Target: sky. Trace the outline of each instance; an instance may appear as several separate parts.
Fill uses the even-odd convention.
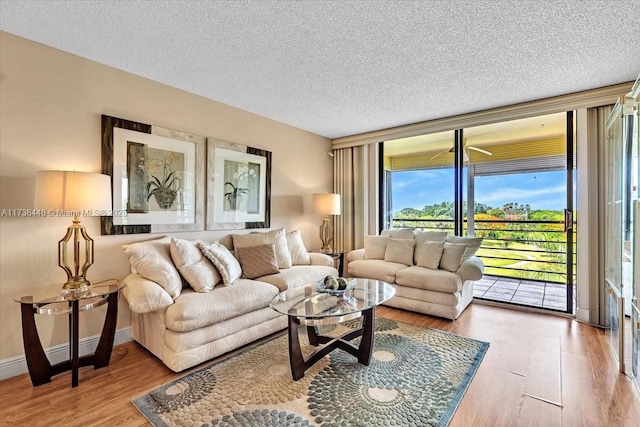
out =
[[[504,204],[509,203],[529,204],[532,210],[563,210],[566,204],[566,171],[528,173],[475,177],[475,201],[500,209]],[[434,169],[428,170],[393,172],[392,179],[392,211],[395,213],[407,207],[422,209],[424,206],[454,200],[454,188],[453,169]],[[463,196],[466,201],[466,186],[465,186]],[[464,178],[466,183],[466,173]]]

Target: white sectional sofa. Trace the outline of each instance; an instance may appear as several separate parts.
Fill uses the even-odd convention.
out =
[[[446,232],[425,232],[408,229],[382,231],[381,236],[365,236],[365,247],[347,253],[347,271],[351,277],[367,278],[381,280],[394,285],[396,292],[395,296],[384,304],[394,307],[455,320],[473,299],[473,282],[482,278],[484,266],[481,260],[475,254],[479,247],[482,239],[448,236]]]
[[[281,291],[315,282],[329,275],[337,276],[332,257],[316,253],[307,253],[297,232],[287,233],[283,230],[232,236],[236,247],[233,254],[221,244],[177,239],[166,236],[160,239],[123,246],[131,264],[133,272],[123,280],[127,286],[122,290],[131,311],[132,338],[155,355],[173,371],[179,372],[285,328],[287,324],[287,318],[271,309],[268,304]]]

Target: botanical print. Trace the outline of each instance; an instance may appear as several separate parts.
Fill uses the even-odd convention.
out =
[[[183,203],[182,196],[185,167],[185,157],[184,153],[154,148],[149,147],[146,165],[149,175],[149,180],[146,185],[147,195],[147,199],[149,202],[149,210],[161,210],[165,211],[170,210],[174,211],[183,209],[182,207]]]
[[[223,210],[226,212],[239,212],[256,213],[259,211],[260,169],[260,165],[255,163],[247,162],[240,162],[229,160],[225,160],[224,165],[224,176],[225,180],[224,189],[224,206]]]

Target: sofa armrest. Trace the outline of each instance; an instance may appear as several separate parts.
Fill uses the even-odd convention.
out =
[[[469,280],[479,280],[483,277],[484,265],[482,261],[479,257],[473,256],[468,259],[462,262],[456,273],[461,276],[463,283]]]
[[[309,255],[311,263],[309,264],[314,265],[328,266],[332,267],[334,266],[334,262],[333,258],[325,254],[319,253],[310,252]]]
[[[123,281],[127,285],[122,291],[124,296],[128,303],[130,310],[135,313],[142,314],[163,310],[173,304],[174,302],[170,295],[158,284],[150,280],[144,278],[135,272],[127,276]]]
[[[358,249],[350,251],[347,255],[347,261],[350,262],[358,260],[364,260],[365,258],[365,252],[364,248],[360,248],[362,249]]]

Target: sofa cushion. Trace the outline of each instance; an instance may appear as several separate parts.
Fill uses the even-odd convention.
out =
[[[398,271],[404,269],[408,268],[406,265],[398,263],[381,260],[358,260],[348,263],[348,272],[353,277],[366,278],[380,280],[389,283],[394,283]]]
[[[158,311],[162,311],[174,303],[170,295],[155,282],[148,280],[136,273],[130,273],[123,281],[126,285],[122,290],[124,296],[132,312],[140,314],[148,313]]]
[[[241,247],[237,249],[238,260],[242,269],[242,278],[254,279],[258,277],[279,272],[278,265],[276,259],[275,248],[275,244],[267,244],[263,245],[246,247]]]
[[[286,233],[286,238],[287,244],[291,258],[292,265],[307,265],[312,264],[307,250],[302,239],[300,230],[295,230],[290,232]]]
[[[433,270],[417,266],[412,266],[399,270],[396,274],[396,278],[395,283],[402,286],[406,286],[415,288],[449,293],[458,292],[462,287],[462,281],[460,276],[454,273],[444,270]]]
[[[218,270],[226,287],[232,284],[242,276],[242,268],[237,260],[226,247],[218,242],[207,244],[203,242],[199,242],[197,245],[207,259],[209,259]]]
[[[330,275],[337,276],[338,272],[334,267],[317,265],[309,266],[292,266],[291,268],[279,270],[279,273],[260,277],[257,280],[272,284],[282,291],[314,283]]]
[[[370,235],[364,237],[364,241],[365,259],[374,259],[383,260],[385,255],[386,250],[386,246],[389,238],[388,236],[374,236]]]
[[[407,265],[413,265],[415,239],[403,239],[389,238],[386,247],[384,258],[385,261],[395,262]]]
[[[447,236],[445,240],[446,242],[454,244],[467,244],[468,246],[463,255],[462,260],[466,260],[475,255],[479,249],[484,238],[478,237],[473,237],[451,236]]]
[[[447,231],[423,231],[417,230],[415,233],[416,247],[420,246],[420,245],[426,241],[444,241],[447,236]]]
[[[182,280],[179,273],[172,261],[170,253],[170,245],[171,237],[165,236],[159,239],[130,244],[122,246],[124,252],[127,256],[133,269],[144,278],[155,282],[163,288],[174,300],[179,296],[182,289]]]
[[[411,228],[402,228],[400,229],[390,229],[382,230],[379,236],[387,236],[391,238],[402,239],[414,239],[415,235],[415,230]]]
[[[274,244],[275,246],[276,257],[279,268],[289,268],[292,264],[286,237],[285,228],[264,232],[255,232],[243,235],[237,234],[232,235],[234,249],[237,256],[237,249],[241,247],[257,246],[267,244]]]
[[[445,242],[431,241],[426,241],[415,248],[416,265],[431,269],[438,269],[444,248]]]
[[[445,242],[443,251],[442,256],[440,260],[440,268],[451,272],[455,272],[459,267],[462,262],[464,254],[468,247],[468,244],[454,244]]]
[[[189,284],[192,288],[198,292],[207,292],[213,289],[217,284],[221,282],[221,276],[219,272],[212,263],[204,256],[202,252],[197,246],[198,240],[194,241],[183,239],[179,239],[171,238],[170,247],[170,252],[173,262],[182,276]]]
[[[278,293],[278,289],[270,284],[247,279],[239,279],[231,287],[217,287],[207,293],[198,293],[187,289],[176,299],[174,304],[167,308],[165,316],[166,327],[171,330],[179,332],[190,331],[229,319],[268,306],[270,302]]]

